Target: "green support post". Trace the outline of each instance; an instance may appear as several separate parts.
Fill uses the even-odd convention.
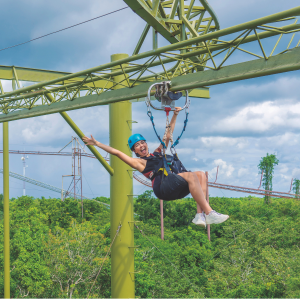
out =
[[[9,300],[10,296],[10,239],[9,216],[9,139],[8,122],[4,122],[3,125],[3,195],[4,217],[4,298]]]
[[[110,228],[112,242],[120,225],[121,225],[120,231],[115,239],[111,249],[111,298],[135,298],[134,257],[134,234],[133,211],[133,182],[130,167],[117,157],[112,155],[110,157],[111,166],[114,170],[114,174],[111,178],[110,185],[111,229]],[[110,141],[110,146],[119,150],[130,156],[132,155],[128,145],[128,139],[132,132],[132,115],[131,104],[128,100],[123,102],[113,103],[109,105],[109,119]],[[127,58],[128,54],[116,54],[111,56],[111,61]],[[118,75],[112,79],[117,83],[123,80],[125,75]],[[118,85],[113,88],[118,89],[124,86]],[[113,69],[120,67],[116,65]]]

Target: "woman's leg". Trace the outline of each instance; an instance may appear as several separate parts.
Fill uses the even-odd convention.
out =
[[[183,173],[177,174],[182,177],[188,182],[190,193],[197,203],[197,212],[202,212],[203,209],[207,216],[211,210],[212,212],[212,209],[207,202],[204,195],[203,191],[202,186],[204,187],[205,185],[205,193],[206,191],[206,180],[204,185],[203,183],[203,177],[202,172],[187,172]],[[200,210],[198,210],[198,209],[198,204],[200,208]],[[202,182],[202,184],[199,183]]]
[[[207,188],[207,179],[205,173],[200,171],[197,171],[195,172],[199,180],[205,199],[206,198]],[[197,204],[197,213],[202,213],[202,210],[198,203]]]
[[[202,213],[202,210],[199,204],[197,202],[197,213]]]

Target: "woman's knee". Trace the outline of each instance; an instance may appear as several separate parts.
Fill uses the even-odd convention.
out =
[[[196,174],[199,179],[206,180],[206,176],[204,172],[200,171],[195,171],[194,173]]]
[[[193,181],[197,181],[198,179],[198,177],[196,173],[194,172],[188,172],[180,174],[183,177],[189,182]]]

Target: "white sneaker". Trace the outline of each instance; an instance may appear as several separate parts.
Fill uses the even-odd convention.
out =
[[[195,224],[206,228],[206,225],[205,214],[201,213],[197,213],[195,216],[195,218],[191,221]]]
[[[210,213],[204,217],[206,217],[206,224],[218,224],[223,222],[227,220],[229,217],[228,215],[224,215],[217,212],[213,210]]]

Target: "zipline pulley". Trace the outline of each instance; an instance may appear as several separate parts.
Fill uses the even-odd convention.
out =
[[[173,136],[170,128],[169,117],[169,111],[175,111],[175,101],[182,97],[182,92],[178,92],[176,93],[169,91],[171,85],[171,81],[164,81],[164,82],[152,84],[148,90],[147,96],[145,100],[147,107],[147,113],[152,123],[155,133],[163,147],[164,153],[166,148],[165,142],[167,133],[169,132],[171,145],[170,149],[172,154],[176,154],[175,147],[179,142],[179,140],[185,131],[188,120],[189,110],[190,101],[188,97],[188,92],[186,89],[186,98],[185,105],[181,109],[181,110],[185,109],[186,116],[186,120],[184,122],[184,126],[182,131],[177,139],[173,144]],[[157,110],[164,110],[166,113],[167,122],[166,123],[166,130],[163,139],[161,139],[156,130],[154,122],[154,118],[151,111],[151,107]],[[154,86],[156,90],[155,97],[161,104],[160,108],[154,106],[151,102],[151,91]]]
[[[177,93],[169,91],[169,90],[171,86],[171,81],[166,81],[159,83],[155,83],[150,86],[148,90],[146,101],[146,103],[147,107],[151,106],[154,109],[159,110],[170,111],[174,111],[175,109],[175,101],[182,97],[183,92],[177,92]],[[161,101],[161,106],[160,108],[155,106],[151,103],[151,91],[154,86],[156,90],[155,93],[155,97],[160,103]],[[184,107],[181,108],[181,110],[186,109],[190,106],[190,101],[188,97],[188,92],[186,89],[186,101]]]
[[[190,101],[188,97],[188,91],[186,91],[186,99],[184,107],[181,108],[181,110],[185,109],[186,117],[182,131],[178,138],[173,143],[173,134],[170,123],[169,118],[169,111],[175,111],[175,101],[182,97],[183,92],[178,92],[176,93],[169,91],[171,84],[170,80],[165,82],[152,84],[149,88],[147,96],[145,100],[147,107],[147,113],[152,123],[152,125],[156,135],[163,147],[163,155],[155,154],[157,156],[161,158],[160,162],[158,163],[154,172],[152,176],[151,180],[162,172],[162,180],[164,180],[164,177],[172,173],[177,173],[187,172],[186,168],[183,165],[179,159],[177,154],[175,148],[184,132],[188,121],[189,110]],[[164,135],[162,139],[161,139],[156,130],[154,122],[154,118],[151,111],[151,107],[157,110],[164,110],[166,113],[166,127]],[[156,90],[155,93],[155,97],[161,104],[160,108],[154,106],[151,102],[151,90],[154,86]],[[166,153],[167,145],[166,147],[167,135],[171,145],[170,150],[173,155],[167,155]],[[151,157],[145,159],[153,159]]]

